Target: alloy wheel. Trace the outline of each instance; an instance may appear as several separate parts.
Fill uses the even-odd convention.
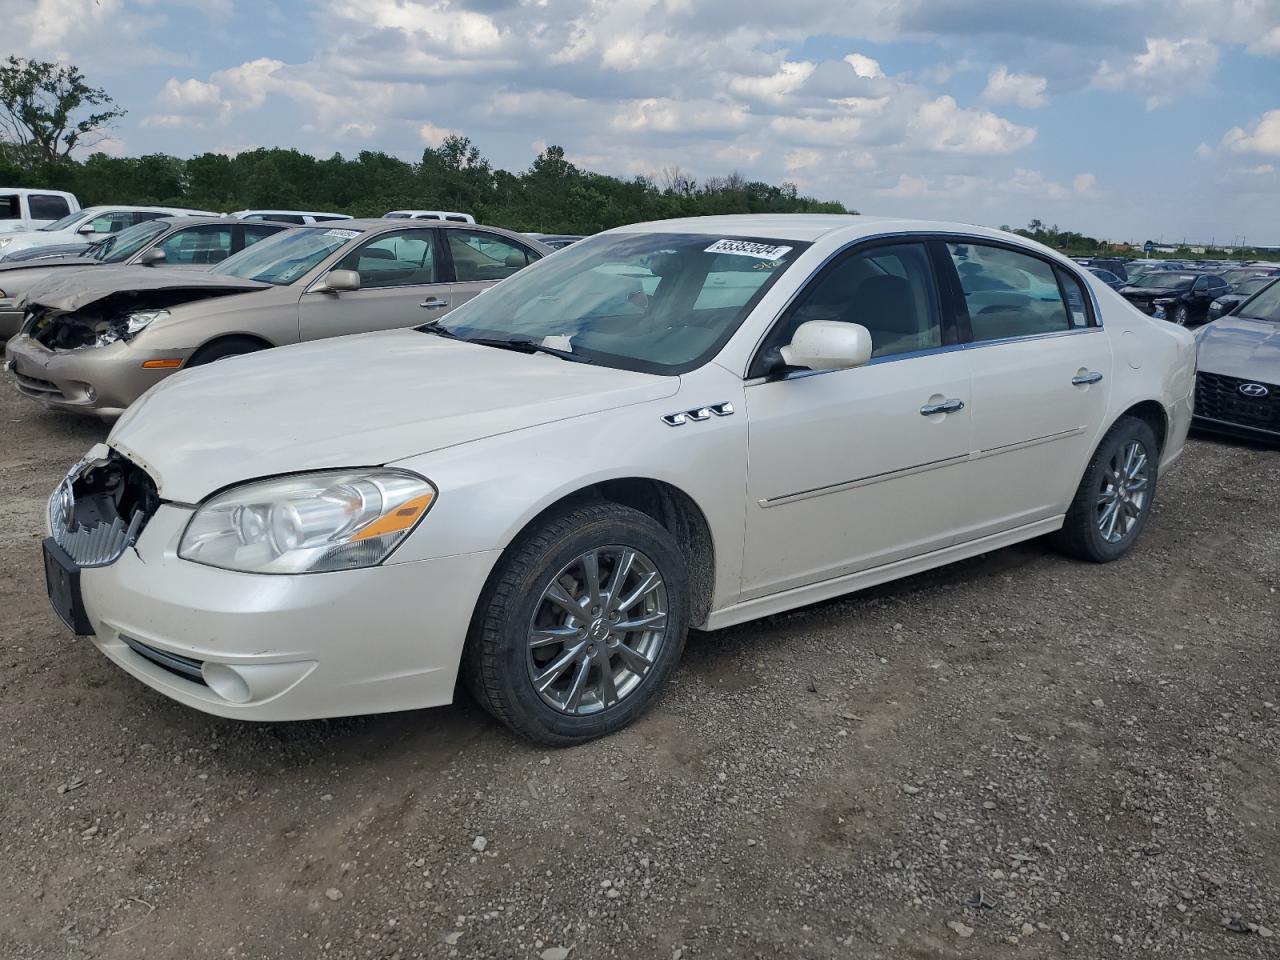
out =
[[[1100,492],[1096,502],[1097,523],[1100,534],[1108,543],[1119,543],[1131,534],[1147,504],[1149,483],[1148,465],[1149,459],[1144,445],[1137,440],[1131,440],[1114,453],[1103,472]]]
[[[549,581],[537,604],[528,630],[527,661],[529,679],[541,699],[555,710],[568,715],[589,715],[605,710],[634,693],[649,674],[667,637],[668,611],[667,588],[655,563],[641,551],[623,545],[599,547],[574,559]]]

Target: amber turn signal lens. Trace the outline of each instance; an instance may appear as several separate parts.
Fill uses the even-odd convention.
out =
[[[145,369],[172,369],[180,367],[183,362],[179,357],[172,359],[161,359],[144,361],[141,366]]]

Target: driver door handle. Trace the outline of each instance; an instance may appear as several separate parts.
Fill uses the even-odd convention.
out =
[[[1087,385],[1097,383],[1103,380],[1103,374],[1100,372],[1091,372],[1075,375],[1071,381],[1073,385]]]
[[[448,306],[448,301],[438,298],[433,297],[425,300],[418,305],[422,308],[432,309]]]
[[[959,411],[963,409],[965,405],[963,400],[957,399],[948,399],[937,403],[927,404],[920,408],[920,414],[924,416],[932,416],[938,414],[945,414]]]

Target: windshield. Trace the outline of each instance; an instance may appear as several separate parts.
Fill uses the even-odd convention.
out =
[[[104,263],[120,263],[126,260],[148,243],[168,229],[168,225],[158,220],[153,220],[137,224],[118,233],[110,235],[91,246],[89,254]]]
[[[213,269],[211,273],[281,285],[288,285],[308,273],[332,253],[360,236],[359,230],[300,228],[285,231],[260,241],[225,260]]]
[[[55,231],[68,229],[76,224],[92,215],[96,212],[96,208],[88,208],[73,212],[54,222],[45,226],[38,228],[42,231]]]
[[[709,360],[738,327],[755,303],[809,244],[758,238],[728,238],[710,235],[625,233],[585,239],[526,271],[522,271],[444,317],[437,325],[462,339],[522,339],[572,353],[592,362],[643,372],[672,375],[686,372]]]
[[[1262,291],[1243,303],[1236,311],[1237,315],[1251,319],[1264,320],[1280,324],[1280,283],[1271,283]]]
[[[1231,292],[1235,294],[1247,297],[1252,295],[1262,290],[1271,284],[1275,278],[1271,277],[1263,277],[1246,280],[1238,283],[1232,287]]]
[[[1142,277],[1142,287],[1154,289],[1178,290],[1191,288],[1196,277],[1172,272],[1159,272],[1153,274],[1149,274]]]

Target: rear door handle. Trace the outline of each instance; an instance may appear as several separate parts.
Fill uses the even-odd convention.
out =
[[[965,405],[963,400],[957,399],[948,399],[937,403],[927,404],[920,408],[921,415],[926,416],[930,416],[938,414],[945,414],[962,410]]]
[[[422,308],[432,309],[448,306],[448,301],[438,298],[433,297],[425,300],[418,305]]]
[[[1071,381],[1073,385],[1087,385],[1097,383],[1104,379],[1102,372],[1086,372],[1073,377]]]

